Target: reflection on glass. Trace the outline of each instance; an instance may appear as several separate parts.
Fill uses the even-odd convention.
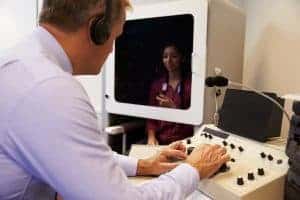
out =
[[[193,25],[194,23],[192,15],[178,15],[173,16],[135,20],[131,20],[126,22],[122,36],[116,41],[115,56],[115,96],[117,101],[125,103],[144,105],[157,106],[178,109],[187,109],[190,107],[191,85],[191,55],[193,47]]]

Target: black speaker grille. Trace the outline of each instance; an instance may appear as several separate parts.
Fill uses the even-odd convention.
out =
[[[269,138],[279,136],[281,131],[282,117],[283,113],[276,105],[269,100],[259,95],[254,92],[242,90],[232,89],[227,89],[222,107],[220,111],[220,115],[219,128],[232,133],[245,137],[264,142]],[[282,105],[284,104],[284,99],[278,98],[276,94],[272,93],[264,93],[276,100]]]

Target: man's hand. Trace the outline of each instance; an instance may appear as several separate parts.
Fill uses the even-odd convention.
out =
[[[175,163],[172,161],[177,160],[183,160],[187,157],[185,152],[186,148],[181,142],[174,142],[167,147],[162,149],[162,150],[155,155],[147,159],[141,160],[138,161],[137,174],[138,175],[156,175],[154,176],[160,175],[169,171],[178,166],[178,163]]]
[[[230,159],[229,155],[226,154],[226,149],[218,145],[201,145],[194,149],[193,151],[187,159],[186,162],[197,169],[199,173],[199,177],[202,179],[211,177],[212,175],[218,171],[220,167]]]

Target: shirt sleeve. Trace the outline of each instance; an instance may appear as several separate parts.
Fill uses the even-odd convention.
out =
[[[71,78],[54,78],[44,81],[24,94],[24,98],[18,100],[18,104],[12,113],[9,122],[9,128],[6,140],[6,151],[15,161],[19,165],[35,178],[46,183],[63,196],[64,200],[84,199],[89,200],[97,200],[104,199],[117,200],[121,199],[146,200],[155,199],[174,200],[181,199],[196,189],[199,178],[198,174],[194,168],[186,164],[181,165],[172,171],[146,184],[139,186],[135,186],[129,183],[126,175],[120,166],[122,166],[122,158],[116,161],[114,154],[100,135],[100,133],[95,112],[80,84]],[[128,174],[134,173],[134,164],[128,164],[129,168]]]
[[[138,159],[122,155],[118,154],[115,151],[114,154],[114,160],[116,161],[126,174],[128,176],[136,176],[137,168]]]

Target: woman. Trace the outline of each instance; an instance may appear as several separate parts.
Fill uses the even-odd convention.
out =
[[[162,63],[164,67],[165,71],[164,75],[158,79],[153,82],[151,87],[149,104],[153,106],[158,106],[170,108],[181,109],[188,109],[190,106],[191,82],[191,76],[189,72],[190,70],[185,67],[189,66],[184,65],[184,61],[183,54],[178,47],[174,44],[169,44],[164,47],[162,55]],[[155,120],[148,120],[147,123],[148,144],[154,145],[159,144],[169,144],[174,141],[181,140],[185,138],[193,135],[193,126],[189,125],[163,121]]]

